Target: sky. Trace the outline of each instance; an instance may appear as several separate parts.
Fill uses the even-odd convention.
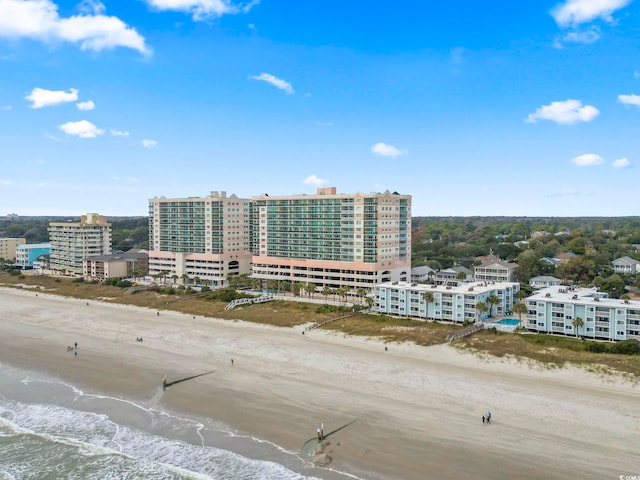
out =
[[[0,214],[78,216],[91,212],[109,216],[147,215],[151,197],[202,197],[219,190],[241,197],[314,194],[318,187],[336,186],[338,193],[394,191],[412,195],[412,216],[639,216],[640,110],[640,0],[531,0],[457,1],[407,0],[362,2],[269,0],[238,2],[227,0],[0,0]]]

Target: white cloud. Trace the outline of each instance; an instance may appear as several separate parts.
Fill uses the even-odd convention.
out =
[[[113,129],[110,129],[110,133],[114,136],[121,137],[127,137],[131,134],[127,131],[121,131]]]
[[[584,154],[579,156],[578,156],[571,159],[571,162],[578,166],[582,167],[600,165],[605,161],[599,155],[595,154]]]
[[[44,131],[43,134],[45,137],[46,138],[57,142],[61,140],[59,139],[53,135],[48,132]]]
[[[164,10],[181,11],[191,14],[193,19],[197,21],[218,17],[227,14],[235,14],[241,12],[246,13],[259,2],[256,0],[243,4],[235,4],[228,0],[145,0],[150,6],[159,10]]]
[[[4,105],[2,108],[3,111],[8,111],[12,110],[12,106],[10,105]]]
[[[634,71],[633,75],[635,79],[640,79],[640,71]]]
[[[583,106],[581,100],[575,100],[569,99],[564,101],[557,101],[539,108],[532,114],[527,117],[526,122],[531,123],[535,123],[539,120],[548,120],[553,121],[559,124],[573,124],[579,122],[588,122],[592,120],[599,114],[599,110],[593,106],[587,105]]]
[[[0,185],[7,186],[8,186],[12,183],[8,180],[3,180],[5,179],[1,180],[0,181]]]
[[[326,122],[316,121],[315,124],[317,126],[324,127],[328,127],[333,126],[333,123],[331,122]]]
[[[77,122],[68,122],[59,126],[60,130],[69,135],[77,136],[81,138],[94,138],[104,133],[104,130],[99,129],[92,123],[86,120],[82,120]]]
[[[252,76],[251,78],[256,80],[263,81],[272,85],[284,91],[288,94],[294,93],[294,91],[291,84],[284,80],[267,73],[261,73],[260,75]]]
[[[117,17],[101,15],[105,7],[100,2],[92,1],[81,4],[80,14],[71,16],[67,18],[61,18],[58,13],[58,7],[50,0],[0,0],[0,37],[11,38],[28,38],[48,43],[59,41],[80,44],[80,49],[97,51],[119,47],[125,47],[133,49],[145,54],[150,53],[150,49],[145,45],[145,40],[134,28],[127,25]]]
[[[621,158],[616,160],[612,163],[612,167],[618,169],[625,168],[629,166],[630,166],[630,161],[626,158]]]
[[[304,179],[302,182],[304,184],[309,184],[319,186],[323,184],[327,183],[326,180],[319,178],[314,174],[312,174]]]
[[[640,107],[640,95],[631,94],[629,95],[618,95],[618,101],[623,104],[630,105],[634,105]]]
[[[566,43],[570,43],[591,44],[596,42],[600,37],[600,30],[597,26],[593,26],[587,30],[581,31],[572,31],[568,33],[563,37],[562,41]]]
[[[371,147],[371,152],[383,156],[392,157],[396,157],[400,155],[405,155],[409,153],[406,150],[404,151],[398,149],[392,145],[388,145],[384,143],[377,143]]]
[[[78,90],[73,88],[69,89],[69,91],[55,91],[38,88],[34,88],[30,94],[24,98],[32,102],[30,108],[36,109],[48,106],[55,106],[67,102],[72,102],[78,100]]]
[[[87,111],[92,110],[95,108],[95,104],[93,101],[89,100],[90,101],[76,103],[76,107],[80,110]]]
[[[98,0],[82,0],[77,6],[78,11],[84,14],[99,14],[103,13],[106,9],[103,3]]]
[[[567,0],[562,4],[556,6],[550,13],[558,24],[563,27],[570,26],[575,26],[592,21],[599,18],[610,23],[613,20],[612,13],[628,5],[633,0]]]
[[[154,140],[150,139],[144,139],[141,141],[142,145],[146,148],[152,148],[156,147],[158,142]]]
[[[317,177],[315,173],[311,175],[310,175],[301,182],[305,184],[306,185],[316,185],[318,186],[323,185],[328,182],[327,181]]]

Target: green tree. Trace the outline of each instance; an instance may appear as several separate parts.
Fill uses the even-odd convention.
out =
[[[513,306],[513,312],[517,314],[518,314],[520,323],[519,325],[521,328],[522,324],[522,315],[527,313],[528,311],[527,306],[523,303],[515,303]]]
[[[489,308],[485,302],[480,301],[476,303],[477,321],[478,324],[481,320],[482,316],[489,310]]]
[[[422,295],[422,299],[425,301],[426,305],[426,314],[427,320],[429,317],[428,313],[429,311],[429,304],[433,303],[435,299],[433,292],[429,291],[425,291]]]
[[[493,294],[492,294],[487,297],[486,301],[489,306],[489,317],[493,317],[493,307],[501,303],[500,299],[497,295]]]
[[[357,295],[360,299],[360,303],[363,304],[363,300],[367,293],[367,290],[363,288],[358,288],[356,294],[357,292]]]
[[[374,299],[371,297],[366,297],[365,300],[369,309],[371,309],[374,304]]]
[[[620,298],[626,291],[626,283],[622,277],[618,274],[614,274],[602,280],[601,289],[609,294],[612,298]]]
[[[323,287],[322,291],[322,295],[325,297],[325,301],[329,300],[328,299],[328,297],[331,293],[331,289],[326,283]]]
[[[574,328],[576,339],[578,335],[578,328],[580,328],[584,326],[584,322],[582,318],[578,316],[573,319],[572,324]]]

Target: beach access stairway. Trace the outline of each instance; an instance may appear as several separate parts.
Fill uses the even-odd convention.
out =
[[[235,299],[225,306],[224,310],[230,310],[240,305],[249,304],[262,303],[270,301],[275,300],[276,296],[270,293],[266,293],[259,296],[260,297]]]
[[[149,289],[150,287],[147,285],[134,285],[130,287],[124,292],[125,295],[129,294],[133,294],[140,291],[144,291]]]
[[[447,335],[446,340],[448,343],[453,341],[470,335],[485,328],[483,324],[474,324],[463,329]]]

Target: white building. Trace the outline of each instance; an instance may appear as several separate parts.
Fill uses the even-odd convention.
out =
[[[250,202],[233,194],[229,196],[223,191],[213,191],[206,197],[173,198],[157,197],[149,200],[149,274],[187,282],[196,279],[216,287],[228,286],[228,277],[232,275],[249,274],[251,261],[250,240]]]
[[[458,286],[428,285],[403,282],[387,282],[376,285],[374,289],[375,309],[380,313],[418,318],[450,321],[462,323],[466,320],[471,322],[487,320],[490,315],[497,316],[503,316],[511,312],[513,305],[516,301],[516,294],[519,290],[519,284],[515,282],[482,282],[462,283]],[[492,307],[491,312],[488,311],[480,315],[476,308],[477,302],[483,302],[491,307],[487,300],[490,295],[495,295],[500,299],[500,303]],[[430,292],[433,296],[433,302],[426,303],[425,292]]]
[[[111,224],[107,222],[106,218],[95,213],[90,213],[82,216],[80,222],[50,222],[48,229],[51,249],[50,258],[50,269],[55,272],[78,276],[83,276],[83,260],[91,256],[107,254],[111,253]]]
[[[640,339],[640,301],[612,299],[604,292],[600,292],[594,288],[560,287],[555,286],[540,290],[525,300],[528,309],[525,325],[527,329],[538,332],[568,335],[577,335],[588,338],[607,340],[624,340],[630,338]],[[578,318],[582,319],[583,326],[574,326],[574,321]]]
[[[540,288],[544,288],[552,286],[557,286],[561,284],[561,279],[551,276],[538,276],[530,278],[529,283],[532,287],[537,289]]]
[[[499,282],[512,282],[516,280],[516,273],[518,266],[517,264],[508,262],[501,260],[494,260],[490,259],[482,263],[481,265],[474,267],[474,276],[476,281]]]
[[[636,273],[640,272],[640,262],[634,259],[627,256],[623,256],[623,257],[613,260],[612,265],[615,273],[628,274]]]
[[[411,280],[413,283],[428,282],[431,278],[436,273],[435,270],[425,265],[426,266],[411,267]]]

